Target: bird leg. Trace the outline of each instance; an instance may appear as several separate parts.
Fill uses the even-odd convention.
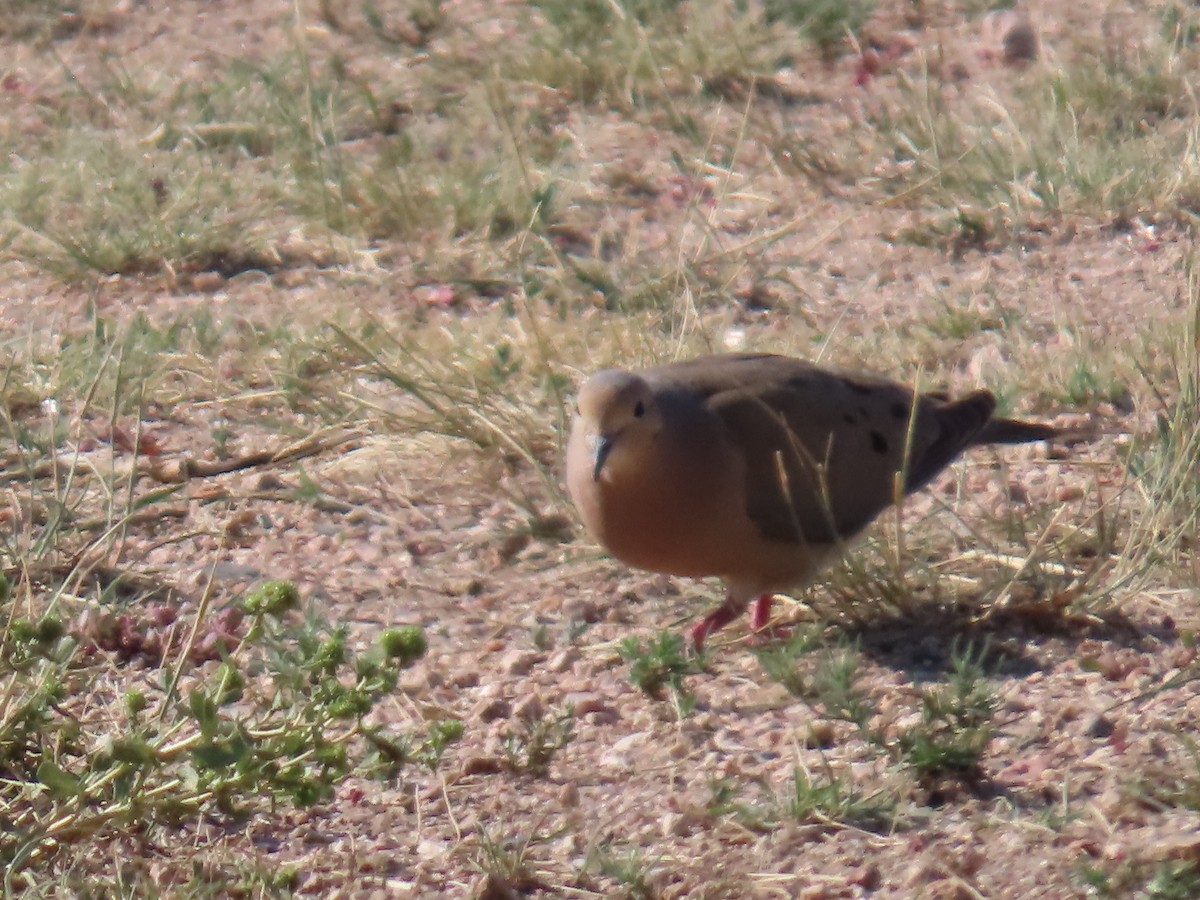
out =
[[[757,632],[765,628],[769,622],[770,618],[774,595],[769,593],[764,593],[757,598],[752,609],[750,627],[752,631]]]
[[[750,629],[757,635],[768,640],[787,640],[792,635],[792,628],[782,625],[769,626],[774,595],[770,593],[764,593],[757,598],[751,611]]]
[[[722,604],[706,616],[690,630],[690,635],[694,646],[697,652],[701,651],[708,636],[731,622],[744,610],[746,605],[745,601],[735,598],[730,592]]]
[[[731,592],[720,606],[691,628],[691,636],[694,647],[698,651],[702,650],[707,637],[731,622],[746,608],[745,601],[735,598]],[[770,593],[764,593],[755,600],[750,617],[750,627],[752,632],[762,632],[769,624],[774,595]],[[771,629],[770,636],[787,636],[786,628],[779,634],[777,629]]]

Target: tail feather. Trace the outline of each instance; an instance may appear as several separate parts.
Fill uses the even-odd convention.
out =
[[[991,418],[975,437],[972,445],[997,444],[1016,444],[1044,440],[1066,439],[1072,434],[1050,425],[1004,418]]]

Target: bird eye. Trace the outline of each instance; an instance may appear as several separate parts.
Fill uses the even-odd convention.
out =
[[[644,415],[645,411],[645,406],[642,401],[638,401],[634,408],[633,412],[634,418],[640,418]]]

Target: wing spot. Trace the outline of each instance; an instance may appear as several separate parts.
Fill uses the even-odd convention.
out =
[[[887,454],[889,446],[888,442],[884,435],[878,431],[872,430],[870,436],[873,450],[880,454]]]
[[[901,403],[897,402],[892,405],[891,410],[893,417],[899,420],[903,420],[909,418],[909,407]]]

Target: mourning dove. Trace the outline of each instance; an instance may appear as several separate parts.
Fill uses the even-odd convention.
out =
[[[588,531],[614,557],[634,567],[672,575],[722,577],[729,591],[724,603],[691,629],[698,650],[710,634],[736,618],[756,598],[750,624],[756,632],[768,623],[773,592],[804,584],[896,499],[899,472],[905,495],[924,486],[969,447],[992,443],[1017,443],[1054,438],[1061,432],[1047,425],[994,417],[995,397],[982,389],[955,401],[940,393],[920,393],[883,378],[830,370],[780,355],[731,355],[707,356],[634,372],[612,369],[594,374],[582,385],[566,458],[568,489]]]

